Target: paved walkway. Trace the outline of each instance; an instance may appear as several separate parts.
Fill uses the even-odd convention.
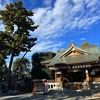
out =
[[[56,94],[58,93],[54,94],[50,94],[42,95],[43,94],[39,95],[41,94],[33,95],[31,93],[29,94],[13,95],[5,96],[0,96],[0,100],[19,100],[17,99],[22,100],[85,100],[84,96],[81,96],[77,94],[77,95],[73,93],[71,94],[66,94],[68,95],[64,94]]]
[[[52,94],[62,94],[76,96],[80,96],[84,98],[83,100],[100,100],[100,89],[93,89],[89,90],[63,90],[55,91],[51,91]],[[76,100],[77,100],[77,99],[76,98]]]
[[[97,97],[93,98],[94,94],[96,94],[100,93],[100,90],[98,89],[94,89],[96,90],[62,90],[50,91],[47,95],[39,94],[33,95],[32,93],[22,94],[17,95],[19,94],[16,95],[12,94],[9,95],[8,93],[4,94],[5,95],[0,94],[0,100],[19,100],[17,99],[24,100],[36,100],[34,99],[39,100],[100,100],[100,98],[95,98]]]

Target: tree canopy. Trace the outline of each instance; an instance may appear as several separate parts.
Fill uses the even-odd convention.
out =
[[[53,58],[56,54],[50,51],[46,51],[48,52],[44,52],[42,56],[42,61],[49,60]]]
[[[52,73],[48,68],[48,67],[42,65],[41,62],[41,61],[48,60],[52,59],[55,55],[55,53],[51,52],[43,52],[45,53],[41,52],[43,53],[34,53],[32,56],[32,68],[31,72],[33,80],[35,78],[36,79],[37,78],[41,79],[42,78],[50,79],[52,77]]]
[[[87,42],[83,42],[81,45],[81,47],[84,47],[89,46],[91,45]]]
[[[30,72],[31,66],[29,60],[26,58],[21,59],[23,58],[17,58],[13,63],[13,72],[17,74],[20,74],[22,76],[26,76],[24,75],[30,76]]]
[[[20,54],[20,51],[24,52],[28,50],[30,50],[30,48],[36,43],[34,43],[36,40],[36,38],[29,38],[30,34],[29,30],[30,31],[34,31],[38,26],[33,26],[34,24],[33,20],[29,18],[31,17],[29,16],[33,16],[34,13],[31,11],[26,10],[22,5],[22,2],[21,1],[17,1],[19,2],[15,2],[14,4],[9,3],[11,4],[8,4],[5,6],[6,10],[0,10],[0,21],[1,19],[4,25],[5,29],[5,30],[0,32],[0,40],[2,41],[1,45],[2,45],[1,49],[5,49],[8,51],[5,53],[9,54],[13,53],[11,52],[14,51],[14,55],[17,56]]]
[[[0,54],[0,81],[5,80],[7,71],[7,68],[5,60],[2,54]]]
[[[7,4],[6,3],[5,8],[4,10],[0,10],[0,20],[1,20],[3,25],[4,25],[5,30],[4,31],[0,31],[0,51],[1,49],[0,53],[1,53],[6,56],[11,56],[9,64],[9,69],[7,75],[8,73],[7,78],[8,81],[6,82],[9,83],[9,77],[11,70],[11,68],[13,60],[14,57],[19,55],[22,52],[26,52],[30,51],[31,47],[33,47],[35,45],[35,41],[38,39],[31,37],[30,31],[33,31],[39,27],[34,25],[36,23],[30,18],[35,14],[32,11],[28,10],[24,7],[23,6],[23,2],[21,0],[17,0],[19,1],[13,3]]]

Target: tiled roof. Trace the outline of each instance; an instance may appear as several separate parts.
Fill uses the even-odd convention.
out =
[[[84,63],[89,62],[98,61],[99,59],[98,58],[98,54],[93,54],[91,55],[79,55],[71,56],[67,56],[63,58],[59,58],[53,59],[51,61],[48,65],[48,66],[52,65],[61,64],[73,64]]]
[[[80,48],[74,45],[71,46],[65,50],[59,50],[54,58],[48,61],[45,61],[44,62],[46,65],[46,62],[48,62],[48,66],[53,66],[57,64],[67,64],[65,65],[69,64],[73,64],[84,63],[89,62],[98,61],[100,56],[100,49],[95,45],[96,46],[92,46],[85,48],[87,47],[83,48]],[[82,52],[83,52],[83,54],[73,55],[68,55],[70,53],[67,53],[73,49],[71,48],[75,48],[75,50]],[[67,56],[63,56],[66,54]]]

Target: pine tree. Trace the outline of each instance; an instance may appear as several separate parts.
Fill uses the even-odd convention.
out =
[[[19,1],[13,3],[7,4],[5,6],[6,9],[4,10],[0,10],[0,19],[4,25],[5,29],[4,31],[0,31],[0,49],[1,49],[0,53],[1,53],[7,56],[11,56],[9,66],[8,65],[9,69],[7,74],[7,78],[6,83],[8,84],[8,88],[6,89],[9,89],[9,80],[11,69],[12,63],[15,56],[19,56],[20,52],[26,52],[30,51],[30,49],[35,45],[35,41],[38,39],[30,37],[31,35],[30,36],[30,31],[33,31],[38,28],[38,24],[37,26],[34,25],[35,23],[30,17],[34,15],[34,13],[32,11],[28,10],[24,7],[23,6],[23,2],[21,0],[17,0]]]

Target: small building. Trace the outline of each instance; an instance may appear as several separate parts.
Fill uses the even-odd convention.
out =
[[[63,50],[59,50],[56,54],[54,58],[50,60],[41,62],[43,64],[47,66],[48,66],[49,69],[54,71],[55,77],[55,82],[60,83],[64,89],[65,87],[66,89],[70,87],[70,89],[75,89],[79,88],[78,89],[82,88],[83,81],[85,84],[85,82],[88,83],[88,87],[89,88],[90,88],[90,84],[89,83],[92,82],[100,82],[100,50],[97,45],[94,45],[82,47],[77,47],[73,41],[70,46],[70,47],[66,48],[68,49]]]

